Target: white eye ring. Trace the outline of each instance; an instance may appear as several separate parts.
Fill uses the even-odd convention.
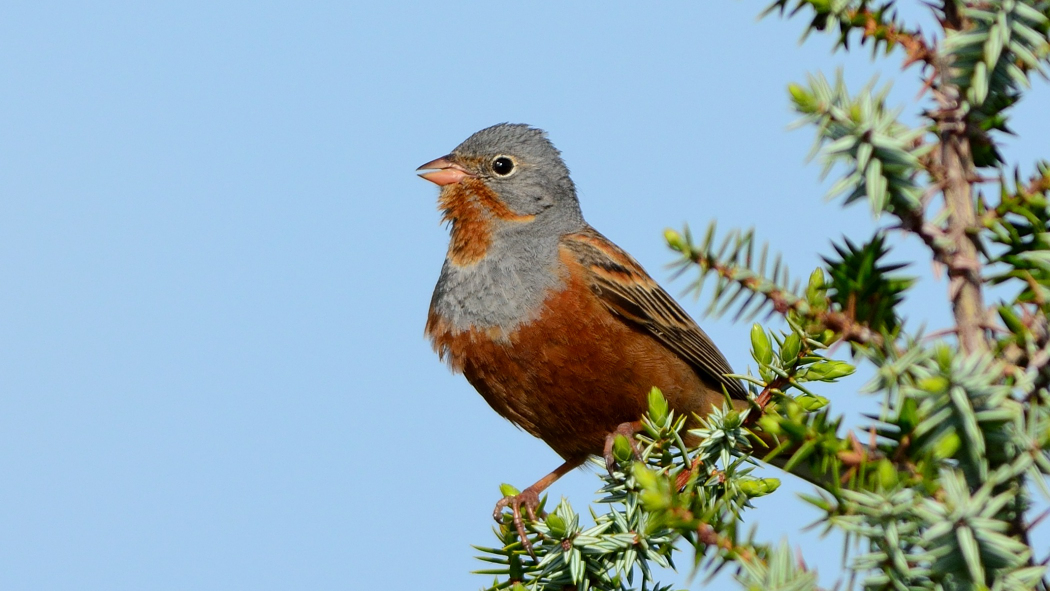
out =
[[[507,177],[514,173],[517,168],[516,163],[513,158],[505,155],[498,155],[491,161],[491,168],[496,175],[502,177]]]

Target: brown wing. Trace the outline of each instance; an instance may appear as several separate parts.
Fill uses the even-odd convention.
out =
[[[696,323],[645,271],[637,261],[594,229],[590,227],[584,231],[562,237],[562,243],[590,273],[590,288],[613,313],[626,321],[642,327],[692,366],[700,376],[723,386],[733,398],[747,399],[746,391],[738,380],[727,378],[726,374],[734,373],[728,362],[712,341]]]

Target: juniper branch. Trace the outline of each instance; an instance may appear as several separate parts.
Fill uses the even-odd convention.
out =
[[[664,233],[670,247],[681,253],[683,257],[678,266],[683,270],[693,265],[699,269],[701,276],[697,283],[699,287],[707,274],[714,274],[722,284],[732,283],[762,298],[764,302],[754,309],[755,314],[767,303],[773,311],[785,316],[794,313],[806,321],[831,330],[848,342],[881,346],[884,338],[846,310],[835,310],[826,305],[819,307],[811,305],[806,299],[786,286],[787,272],[782,270],[778,259],[771,277],[764,276],[764,264],[755,269],[749,267],[750,258],[742,255],[753,246],[754,238],[751,232],[741,234],[731,233],[722,244],[735,243],[732,249],[713,249],[714,226],[712,223],[701,245],[693,244],[688,228],[683,235],[671,230]],[[726,290],[716,288],[715,299]]]

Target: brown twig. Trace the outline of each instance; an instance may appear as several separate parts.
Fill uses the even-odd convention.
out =
[[[720,277],[737,283],[751,291],[765,296],[775,310],[783,316],[792,311],[807,319],[832,330],[840,335],[842,339],[859,344],[873,344],[880,347],[883,342],[882,336],[857,319],[853,315],[833,310],[817,310],[810,308],[805,301],[794,294],[776,287],[764,291],[761,289],[762,279],[758,277],[737,278],[739,267],[723,264],[701,251],[693,251],[689,256],[690,260],[700,266],[702,270],[712,270]]]
[[[859,22],[863,30],[863,37],[877,40],[883,39],[892,44],[897,44],[903,47],[906,53],[907,57],[902,66],[902,70],[914,63],[919,62],[930,64],[935,54],[926,43],[920,30],[908,31],[902,30],[895,22],[885,23],[879,20],[870,9],[853,9],[847,13],[854,24]]]

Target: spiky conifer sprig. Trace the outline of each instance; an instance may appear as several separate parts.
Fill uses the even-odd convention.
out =
[[[688,226],[682,233],[670,230],[665,231],[665,237],[670,247],[681,254],[682,258],[674,264],[680,274],[694,267],[699,270],[700,275],[691,288],[693,293],[702,294],[707,277],[714,277],[711,300],[705,314],[716,316],[723,315],[739,303],[735,320],[752,319],[764,312],[776,312],[806,325],[816,325],[852,342],[863,343],[881,343],[881,335],[853,316],[830,305],[822,278],[818,288],[812,283],[802,292],[800,281],[791,281],[789,271],[777,254],[770,264],[768,245],[763,245],[755,257],[755,239],[752,231],[743,232],[731,231],[716,246],[715,237],[716,224],[712,223],[699,243],[694,242]]]

